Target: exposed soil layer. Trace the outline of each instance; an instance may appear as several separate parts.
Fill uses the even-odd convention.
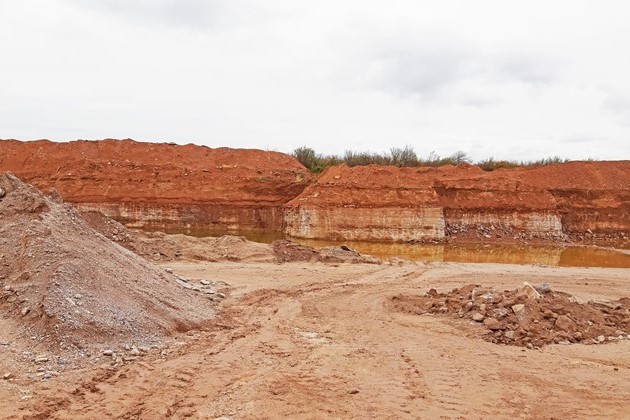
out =
[[[163,339],[173,334],[201,326],[214,317],[213,302],[201,295],[181,286],[181,280],[112,242],[91,228],[70,205],[64,205],[52,197],[46,197],[33,187],[22,182],[9,172],[0,177],[0,188],[4,193],[0,202],[0,318],[8,335],[3,338],[25,344],[30,351],[36,348],[54,353],[65,352],[88,352],[91,347],[119,348],[125,345],[147,346],[159,344]]]
[[[538,347],[553,343],[576,343],[595,344],[618,340],[626,339],[630,330],[630,298],[623,298],[617,301],[594,301],[582,302],[577,298],[566,293],[551,290],[547,284],[535,288],[527,283],[522,288],[502,291],[470,284],[443,294],[433,289],[423,296],[398,295],[391,298],[391,306],[393,310],[420,315],[425,314],[447,315],[469,321],[485,329],[484,339],[492,342],[532,347]]]
[[[98,210],[128,226],[206,233],[281,232],[299,238],[367,241],[434,242],[446,241],[501,242],[543,242],[574,241],[588,243],[605,241],[623,246],[630,246],[630,161],[574,162],[548,166],[508,169],[485,172],[476,166],[462,164],[457,166],[406,168],[375,166],[349,168],[345,166],[330,167],[315,180],[301,164],[286,154],[256,150],[212,149],[202,146],[142,143],[129,140],[80,141],[65,143],[42,141],[24,142],[0,139],[0,170],[10,170],[42,189],[55,187],[65,199],[83,210]]]
[[[209,231],[250,230],[280,230],[283,216],[278,207],[300,193],[310,178],[308,171],[292,157],[281,153],[258,150],[220,148],[214,149],[193,145],[142,143],[130,140],[77,141],[65,143],[56,143],[44,140],[24,142],[13,140],[0,140],[0,171],[11,171],[24,180],[45,191],[52,187],[56,188],[65,200],[87,210],[99,210],[121,222],[143,226],[174,229],[180,227],[205,229]]]
[[[161,262],[181,260],[214,262],[221,261],[246,262],[276,262],[280,263],[304,261],[311,262],[350,263],[380,263],[380,261],[368,255],[364,255],[346,246],[329,246],[317,248],[300,244],[287,240],[278,240],[270,244],[252,242],[243,237],[226,235],[219,237],[206,237],[198,238],[179,234],[169,235],[159,232],[144,232],[130,229],[99,212],[93,211],[87,211],[80,213],[92,227],[111,240],[135,253],[155,262]]]
[[[531,240],[553,241],[607,239],[625,241],[630,237],[630,161],[612,162],[576,162],[532,168],[520,168],[485,172],[478,167],[465,164],[435,168],[404,168],[373,166],[349,168],[345,166],[331,167],[299,196],[287,204],[285,216],[287,233],[294,237],[364,240],[437,241],[450,240],[496,241]]]

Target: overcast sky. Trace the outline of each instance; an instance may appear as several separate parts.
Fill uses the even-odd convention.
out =
[[[476,160],[487,158],[527,160],[557,155],[568,158],[630,159],[630,3],[625,0],[527,0],[459,0],[421,1],[319,0],[0,0],[0,138],[65,140],[115,138],[268,149],[288,152],[304,144],[324,153],[343,153],[345,149],[383,151],[411,144],[422,157],[434,151],[443,156],[461,149]]]

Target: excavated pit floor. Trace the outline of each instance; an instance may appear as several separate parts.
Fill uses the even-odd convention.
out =
[[[582,300],[615,301],[628,295],[628,269],[550,267],[490,264],[428,263],[359,264],[206,262],[172,261],[164,265],[185,278],[227,282],[232,286],[230,295],[221,305],[217,322],[213,330],[185,334],[161,353],[150,353],[120,367],[106,363],[68,372],[46,380],[28,378],[36,375],[37,365],[16,367],[1,352],[0,369],[14,374],[12,380],[0,380],[0,415],[5,418],[58,418],[62,419],[125,418],[149,419],[162,418],[514,418],[628,418],[630,414],[630,340],[608,341],[601,345],[573,344],[549,344],[537,349],[492,343],[484,339],[484,331],[449,317],[409,314],[389,308],[392,297],[422,295],[433,289],[442,294],[472,283],[499,290],[519,289],[525,281],[535,284],[548,283],[553,291],[570,294]]]

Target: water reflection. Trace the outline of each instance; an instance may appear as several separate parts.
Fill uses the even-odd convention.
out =
[[[586,247],[526,246],[518,245],[453,245],[449,244],[441,245],[423,244],[351,242],[342,243],[355,249],[359,252],[382,258],[390,258],[395,257],[410,260],[480,263],[528,264],[539,264],[551,266],[630,268],[630,255],[625,253],[602,249]],[[295,240],[298,242],[317,247],[334,245],[339,246],[342,242],[316,240]]]
[[[395,257],[410,260],[480,263],[531,264],[539,264],[551,266],[630,268],[630,253],[623,253],[599,248],[583,247],[568,247],[529,245],[483,245],[473,244],[467,245],[435,244],[384,243],[366,242],[313,240],[290,238],[294,241],[316,247],[346,245],[362,253],[385,259]],[[243,236],[252,241],[264,243],[270,243],[275,240],[285,238],[281,232],[222,231],[196,228],[188,229],[180,227],[172,228],[162,226],[144,230],[157,230],[169,233],[179,233],[197,237],[220,236],[225,234]]]

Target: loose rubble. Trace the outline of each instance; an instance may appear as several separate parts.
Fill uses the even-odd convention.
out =
[[[39,365],[58,360],[52,356],[58,354],[70,354],[74,359],[86,357],[91,347],[104,348],[119,348],[130,341],[141,347],[158,344],[175,333],[200,327],[214,317],[214,302],[193,291],[188,291],[178,286],[176,277],[112,242],[91,228],[72,207],[45,196],[32,186],[24,183],[10,173],[0,174],[0,186],[6,194],[0,201],[0,311],[0,318],[9,331],[14,331],[20,348],[36,347],[38,352],[46,351],[45,355],[31,355],[30,360]]]
[[[421,315],[426,314],[443,315],[468,320],[472,323],[485,329],[483,336],[488,341],[532,348],[554,343],[565,344],[574,343],[597,344],[629,338],[630,326],[630,298],[623,298],[618,301],[594,301],[582,302],[569,294],[553,290],[546,284],[535,287],[525,282],[521,288],[501,291],[472,284],[446,293],[438,293],[434,288],[422,296],[397,295],[392,297],[390,302],[394,310]]]
[[[353,263],[359,263],[380,264],[379,260],[368,255],[363,255],[348,246],[343,245],[338,247],[334,246],[315,248],[288,240],[277,240],[272,243],[273,252],[280,263],[291,262],[313,262],[342,263],[346,262]]]

